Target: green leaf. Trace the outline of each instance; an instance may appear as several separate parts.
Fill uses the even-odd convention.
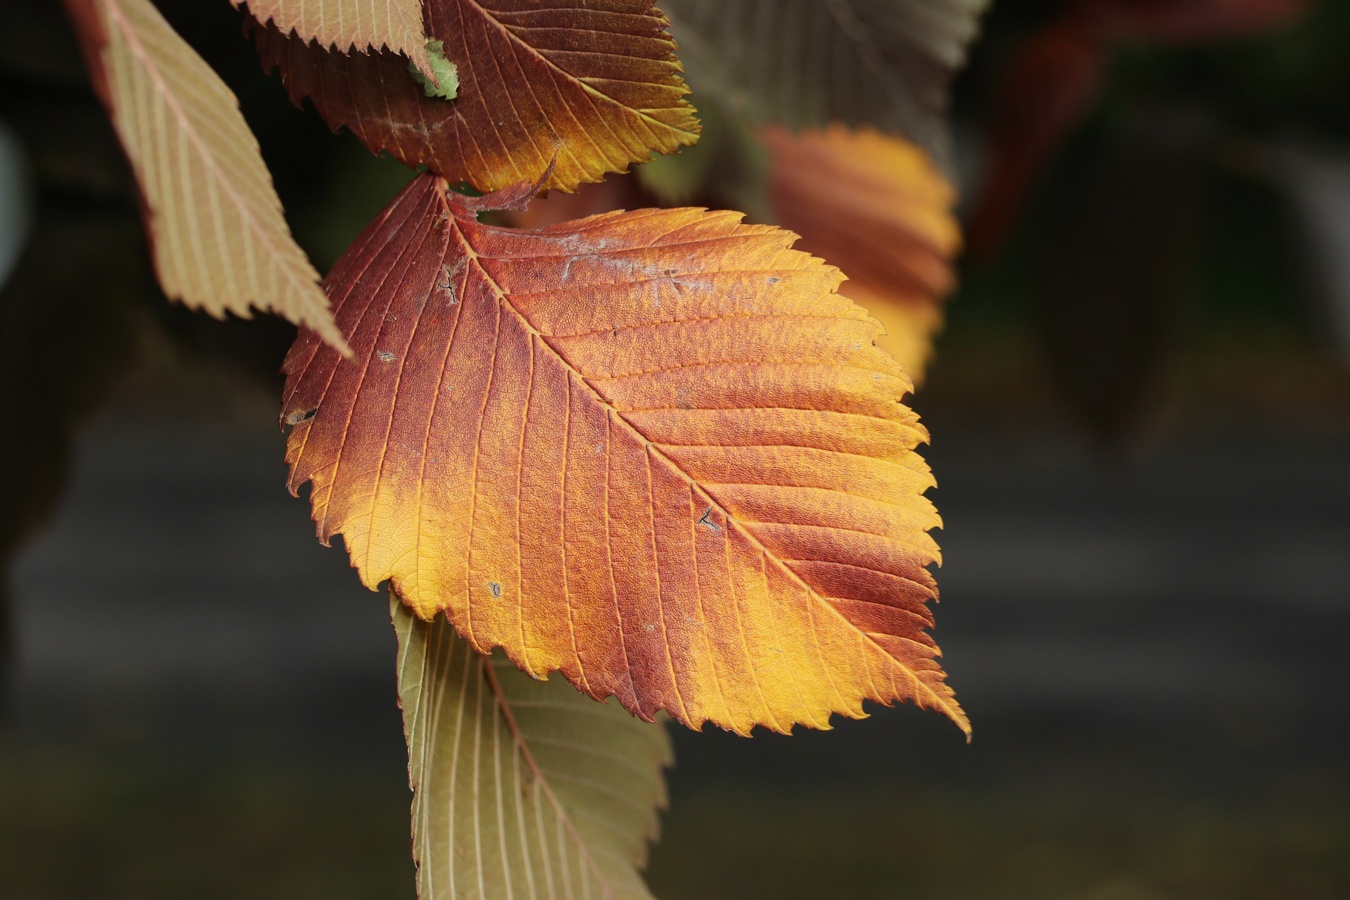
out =
[[[410,62],[408,68],[414,79],[422,86],[427,97],[437,97],[451,101],[457,96],[459,85],[457,66],[445,56],[443,40],[432,40],[425,43],[430,62],[431,73],[434,77],[434,81],[423,74],[414,62]]]
[[[673,760],[665,727],[634,720],[617,704],[597,704],[560,679],[535,682],[499,654],[489,657],[475,653],[442,614],[430,623],[419,619],[391,594],[391,616],[399,639],[398,670],[412,789],[414,850],[420,900],[467,897],[598,898],[651,898],[639,874],[658,829],[658,812],[667,802],[662,768]]]

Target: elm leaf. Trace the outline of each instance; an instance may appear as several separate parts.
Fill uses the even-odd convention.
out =
[[[335,326],[316,271],[292,237],[257,144],[238,109],[236,98],[199,56],[172,29],[149,0],[66,0],[96,90],[108,111],[140,186],[157,275],[166,295],[221,318],[227,311],[248,318],[253,308],[273,312],[313,329],[341,353],[348,350]]]
[[[753,124],[783,124],[793,129],[825,127],[834,121],[855,127],[868,126],[907,137],[941,158],[946,154],[945,112],[952,73],[961,67],[988,0],[664,0],[662,8],[670,18],[691,85],[699,96],[713,96],[733,115]]]
[[[386,49],[406,56],[415,68],[431,80],[439,82],[441,75],[436,69],[424,35],[421,0],[231,0],[235,6],[247,6],[252,16],[261,22],[271,23],[282,33],[293,33],[302,41],[315,41],[318,45],[345,53]]]
[[[426,174],[410,184],[351,247],[324,282],[356,356],[348,362],[305,333],[287,356],[282,422],[294,423],[286,444],[292,492],[307,484],[320,539],[339,534],[367,587],[384,582],[424,620],[444,610],[475,651],[503,647],[510,661],[534,677],[557,671],[593,698],[615,697],[644,720],[663,710],[691,728],[708,721],[747,735],[756,724],[788,732],[796,722],[827,729],[831,712],[862,718],[864,701],[908,701],[943,712],[968,731],[929,634],[937,546],[926,532],[940,521],[924,493],[934,481],[915,448],[928,434],[900,400],[912,384],[898,364],[874,345],[881,326],[836,290],[843,277],[818,259],[789,248],[795,236],[778,228],[740,225],[738,213],[683,209],[610,213],[529,232],[478,224],[475,211],[520,197],[455,199],[442,180]]]
[[[386,54],[348,56],[330,52],[267,27],[256,28],[255,37],[265,69],[278,69],[290,97],[298,104],[307,97],[332,128],[347,128],[375,153],[385,152],[411,166],[423,166],[455,183],[465,183],[484,193],[543,178],[539,188],[569,191],[648,159],[652,152],[668,153],[698,140],[698,129],[664,15],[648,0],[557,0],[546,5],[512,0],[426,0],[428,38],[442,42],[443,56],[457,68],[458,90],[453,102],[427,96],[400,58]]]
[[[657,812],[667,804],[662,769],[673,760],[669,737],[663,726],[636,721],[617,706],[598,706],[560,680],[539,682],[521,673],[499,654],[491,657],[475,653],[442,615],[426,623],[391,596],[390,611],[398,638],[399,689],[414,797],[412,815],[419,898],[426,900],[465,897],[613,898],[617,900],[651,900],[639,874],[658,829]]]

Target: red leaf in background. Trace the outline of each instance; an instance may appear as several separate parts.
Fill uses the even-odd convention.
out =
[[[1125,41],[1168,43],[1229,39],[1261,33],[1289,22],[1307,11],[1307,0],[1078,0],[1033,36],[1013,55],[989,130],[990,165],[973,212],[968,237],[969,255],[978,260],[991,258],[1002,243],[1037,175],[1094,101],[1114,43]]]
[[[1108,55],[1080,20],[1069,18],[1044,28],[1018,50],[1003,81],[989,137],[989,152],[992,162],[966,236],[971,257],[986,261],[999,249],[1036,177],[1097,95]]]
[[[668,153],[697,141],[699,127],[689,103],[665,17],[647,0],[567,0],[549,5],[508,0],[429,0],[424,5],[428,35],[443,42],[443,55],[458,68],[458,95],[452,101],[429,96],[409,74],[406,60],[394,54],[343,55],[285,36],[272,27],[256,27],[255,36],[265,69],[277,68],[294,103],[308,97],[331,128],[348,127],[372,152],[386,152],[410,166],[424,165],[452,182],[466,182],[484,193],[548,175],[541,187],[568,191],[648,159],[653,151]]]

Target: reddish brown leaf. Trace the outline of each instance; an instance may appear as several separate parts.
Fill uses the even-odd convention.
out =
[[[691,727],[709,721],[747,734],[756,723],[786,732],[795,722],[826,728],[831,711],[861,717],[863,700],[912,700],[969,727],[937,663],[927,602],[936,592],[925,566],[938,556],[927,530],[939,522],[924,493],[933,480],[914,448],[927,435],[900,399],[911,384],[893,360],[873,345],[880,328],[866,312],[838,295],[839,271],[788,247],[794,237],[774,227],[738,225],[739,214],[686,209],[613,213],[532,232],[483,226],[430,175],[412,183],[337,263],[326,284],[357,357],[348,363],[306,334],[288,356],[285,406],[292,491],[307,483],[321,539],[339,534],[368,587],[384,582],[425,619],[442,610],[479,652],[501,645],[515,664],[538,677],[556,670],[597,699],[612,695],[645,719],[664,709]]]
[[[148,0],[66,0],[97,92],[108,109],[140,187],[158,278],[167,296],[220,317],[228,311],[247,318],[252,308],[278,312],[292,321],[314,328],[336,347],[346,349],[334,325],[316,272],[292,237],[257,144],[240,113],[233,93],[173,30]]]
[[[285,36],[268,27],[255,32],[265,68],[278,68],[292,100],[310,99],[331,127],[346,127],[375,152],[387,152],[409,165],[424,165],[453,182],[465,182],[483,192],[538,178],[555,165],[542,187],[569,191],[650,158],[652,151],[666,153],[696,141],[698,128],[662,14],[647,0],[566,0],[543,6],[523,0],[427,0],[425,19],[429,36],[444,42],[443,54],[459,68],[459,95],[454,101],[427,97],[402,60],[389,54],[342,56]]]
[[[702,106],[710,96],[723,106],[727,114],[751,127],[781,123],[791,128],[823,128],[835,122],[900,134],[941,156],[947,149],[946,107],[952,74],[962,66],[989,0],[666,0],[660,6],[670,16],[688,75]]]
[[[1307,0],[1082,0],[1078,14],[1089,23],[1097,35],[1106,40],[1140,39],[1155,42],[1186,42],[1239,37],[1263,32],[1287,23],[1307,10]]]

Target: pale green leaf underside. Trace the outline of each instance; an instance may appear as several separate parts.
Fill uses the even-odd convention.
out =
[[[667,797],[661,769],[671,762],[670,742],[664,727],[635,720],[616,703],[597,704],[560,678],[547,682],[531,680],[499,654],[489,658],[474,652],[442,615],[426,623],[391,596],[391,614],[399,640],[398,671],[412,786],[414,851],[420,900],[527,898],[532,900],[651,897],[639,874]]]

